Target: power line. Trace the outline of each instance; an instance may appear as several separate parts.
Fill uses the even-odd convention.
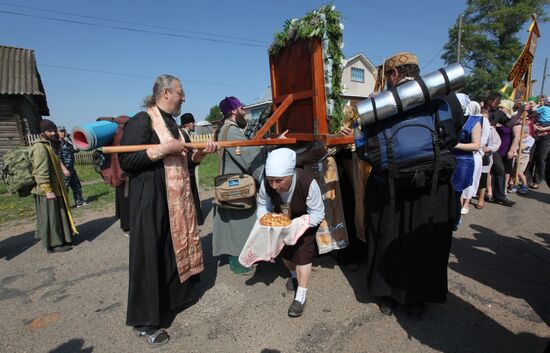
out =
[[[14,4],[4,2],[0,2],[0,5],[2,5],[20,8],[34,10],[78,17],[112,22],[121,23],[140,26],[145,27],[155,28],[195,34],[211,36],[246,41],[254,42],[263,44],[267,44],[266,42],[254,39],[245,38],[225,35],[205,32],[192,31],[188,30],[183,30],[178,28],[161,26],[156,25],[152,25],[145,23],[140,23],[127,21],[111,18],[84,15],[63,11],[53,10],[42,8],[33,7]]]
[[[144,33],[164,36],[178,38],[207,41],[226,44],[231,44],[252,47],[263,48],[267,48],[267,46],[263,45],[218,39],[197,37],[188,35],[160,32],[134,28],[110,25],[104,25],[88,22],[64,19],[54,17],[46,16],[34,15],[12,11],[0,10],[0,13],[25,17],[44,19],[53,21],[90,26],[95,27],[119,30],[140,33]]]
[[[422,37],[432,39],[437,39],[437,37],[432,35],[421,33],[412,33],[409,31],[401,30],[397,29],[387,26],[374,23],[371,21],[367,22],[367,21],[345,16],[344,19],[354,21],[363,24],[364,26],[373,28],[381,31],[395,33],[401,35],[412,37],[417,37],[415,38]]]
[[[440,27],[441,26],[446,26],[448,25],[441,22],[435,21],[434,22],[432,18],[412,14],[409,12],[389,7],[386,5],[381,5],[374,3],[373,4],[370,0],[367,4],[365,1],[353,0],[355,2],[364,6],[378,9],[385,12],[390,12],[398,15],[405,18],[411,19],[415,19],[424,23],[427,24]]]
[[[129,73],[125,73],[110,71],[68,66],[47,64],[46,64],[39,64],[40,66],[54,68],[59,69],[76,71],[112,75],[130,77],[150,79],[155,79],[156,76],[149,75],[145,75]],[[181,82],[184,83],[188,83],[204,85],[212,86],[231,87],[237,88],[258,89],[264,89],[265,87],[238,85],[218,83],[206,82],[202,81],[186,80],[182,79]]]
[[[404,30],[400,30],[395,28],[380,24],[351,17],[342,15],[342,19],[360,23],[366,27],[372,28],[376,30],[398,34],[417,38],[422,37],[432,39],[436,39],[437,37],[428,34],[420,33],[412,33],[409,31]],[[280,4],[285,4],[289,7],[295,8],[297,6],[304,9],[309,9],[301,4],[297,4],[294,2],[286,0],[278,0],[277,3]],[[366,5],[365,3],[361,5]]]
[[[444,49],[440,49],[438,53],[433,56],[428,62],[428,63],[423,66],[420,71],[422,72],[424,70],[431,65],[432,62],[442,53]]]
[[[449,12],[453,12],[456,11],[448,8],[442,7],[438,4],[435,4],[428,1],[422,0],[416,0],[417,2],[421,2],[431,7],[439,9],[443,11]]]

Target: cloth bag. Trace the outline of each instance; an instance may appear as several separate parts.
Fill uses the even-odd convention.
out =
[[[254,207],[255,203],[255,198],[257,187],[255,179],[250,175],[246,171],[230,153],[227,154],[243,173],[221,174],[225,167],[224,161],[226,150],[222,147],[219,159],[219,174],[214,180],[215,191],[214,196],[214,202],[218,207],[232,209],[248,209]],[[222,140],[225,141],[229,130],[228,126],[224,132]]]
[[[248,267],[252,266],[255,262],[262,261],[269,261],[277,257],[285,245],[294,245],[297,241],[306,231],[309,227],[309,215],[307,214],[293,219],[290,225],[286,227],[274,227],[264,226],[260,224],[259,219],[257,219],[239,257],[239,261],[243,266]]]

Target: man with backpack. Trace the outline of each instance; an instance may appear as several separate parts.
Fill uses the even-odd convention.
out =
[[[455,215],[454,191],[450,182],[456,161],[450,151],[456,143],[456,129],[453,120],[460,118],[461,112],[452,108],[461,107],[453,93],[440,100],[432,100],[421,107],[399,113],[393,118],[376,122],[368,126],[364,132],[373,168],[365,189],[365,206],[368,250],[367,273],[367,287],[369,293],[377,298],[381,312],[391,316],[398,303],[404,305],[409,316],[419,318],[423,313],[426,302],[444,303],[447,292],[447,268]],[[418,59],[414,54],[403,52],[390,57],[384,64],[384,72],[389,90],[395,91],[396,87],[413,80],[419,81]],[[415,155],[418,150],[428,151],[428,157],[408,165],[396,164],[395,158],[406,154]],[[380,163],[380,158],[386,158],[388,167]]]
[[[29,157],[32,167],[32,172],[36,185],[31,192],[35,198],[37,224],[35,238],[40,238],[49,253],[56,253],[71,250],[72,235],[78,233],[71,214],[65,187],[63,181],[63,174],[60,161],[52,145],[57,145],[59,138],[56,124],[44,118],[40,123],[40,138],[34,142],[29,151]]]

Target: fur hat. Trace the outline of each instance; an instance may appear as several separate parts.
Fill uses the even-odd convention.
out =
[[[183,113],[180,118],[180,122],[182,126],[188,123],[194,123],[195,121],[194,116],[190,113]]]

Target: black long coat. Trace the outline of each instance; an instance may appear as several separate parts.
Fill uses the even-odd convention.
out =
[[[161,316],[179,308],[192,299],[195,283],[199,276],[194,276],[182,284],[178,275],[172,242],[167,201],[165,174],[163,160],[152,162],[144,151],[138,152],[119,154],[121,168],[129,175],[130,186],[129,193],[130,215],[129,283],[127,317],[126,324],[132,326],[149,325],[158,326],[161,322]],[[152,128],[152,120],[146,112],[140,112],[126,123],[121,145],[160,144],[159,138]],[[178,137],[178,126],[172,117],[161,110],[162,117],[174,137]]]

